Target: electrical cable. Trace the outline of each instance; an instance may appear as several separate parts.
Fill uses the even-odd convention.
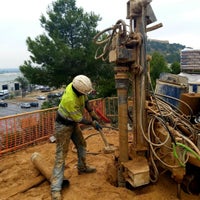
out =
[[[99,135],[99,132],[95,132],[95,133],[90,134],[84,138],[86,140],[90,138],[91,137]],[[102,126],[102,128],[107,128],[115,130],[117,130],[119,129],[112,126]],[[101,152],[91,152],[87,151],[86,154],[90,154],[95,155],[101,154]],[[72,146],[72,151],[73,153],[77,153],[77,151],[75,145]]]
[[[156,98],[156,96],[154,92],[153,87],[151,83],[150,72],[147,72],[147,76],[149,81],[152,92],[155,100],[156,105],[160,115],[163,120],[164,121],[165,121],[159,106],[158,105]],[[176,144],[175,138],[174,137],[171,133],[167,125],[165,125],[165,127],[167,130],[174,144]]]
[[[145,139],[148,143],[150,147],[151,151],[150,152],[150,158],[151,164],[154,172],[153,179],[151,176],[151,182],[156,182],[158,178],[159,172],[155,163],[154,157],[164,165],[170,168],[176,168],[181,166],[184,167],[187,162],[189,158],[188,151],[194,155],[195,155],[195,157],[199,159],[200,157],[199,151],[195,144],[188,138],[184,136],[177,131],[175,132],[177,136],[188,143],[192,148],[191,148],[187,145],[177,142],[175,143],[172,139],[172,148],[167,147],[166,144],[168,140],[169,142],[169,137],[167,133],[165,140],[161,141],[154,131],[155,125],[154,125],[157,121],[161,123],[167,131],[168,133],[172,133],[168,130],[168,126],[165,121],[167,119],[171,122],[175,121],[174,123],[175,127],[178,124],[182,124],[192,133],[190,134],[194,136],[194,132],[195,127],[186,119],[180,111],[178,113],[174,111],[178,109],[172,109],[172,106],[162,99],[158,98],[153,92],[154,102],[158,110],[158,112],[154,111],[156,110],[151,109],[152,115],[150,115],[151,118],[149,122],[148,130],[148,134],[146,137],[146,134],[142,131],[143,135]],[[178,160],[179,165],[172,165],[168,163],[164,162],[163,158],[167,156],[167,152],[164,156],[163,152],[161,153],[161,147],[163,146],[173,152],[174,157]],[[182,148],[183,151],[180,156],[176,151],[177,146]],[[148,72],[148,76],[149,82],[151,86],[152,91],[154,90],[153,89],[150,78],[150,74]],[[173,134],[170,134],[170,137],[175,139],[175,135],[171,136]],[[158,152],[155,151],[159,150],[161,154],[158,157]],[[154,139],[154,142],[151,140]],[[189,104],[188,107],[189,109]],[[162,158],[161,157],[163,154]]]
[[[107,60],[107,56],[105,59],[105,56],[111,48],[111,45],[114,37],[117,33],[126,35],[127,32],[126,27],[126,23],[122,20],[118,20],[114,26],[109,28],[105,29],[97,34],[93,39],[94,43],[100,46],[97,49],[95,55],[95,59],[100,59],[100,57],[103,61]],[[105,33],[111,31],[112,31],[111,34],[106,35]],[[98,54],[101,49],[102,51],[102,53]],[[127,40],[127,37],[125,37],[125,40]],[[105,45],[102,47],[99,45]],[[102,40],[97,40],[100,38]],[[105,37],[107,38],[104,38]]]
[[[193,113],[190,106],[184,102],[176,98],[170,96],[158,94],[155,93],[152,86],[150,74],[150,69],[147,73],[148,80],[150,84],[151,89],[152,97],[153,98],[151,102],[156,108],[155,110],[151,109],[152,114],[148,116],[150,117],[147,133],[146,134],[142,126],[143,122],[143,114],[144,106],[142,100],[140,106],[140,121],[139,126],[144,138],[148,143],[150,147],[150,159],[154,172],[154,177],[150,179],[152,182],[156,182],[158,178],[159,172],[155,163],[154,158],[155,158],[165,166],[169,168],[177,168],[181,166],[184,167],[187,162],[189,158],[188,152],[192,153],[196,158],[200,159],[200,150],[196,146],[191,140],[195,138],[195,134],[198,130],[194,127],[186,117],[182,111],[172,104],[164,100],[161,96],[173,99],[182,103],[187,106],[187,107],[190,112],[190,118]],[[116,34],[127,34],[126,25],[123,20],[119,20],[113,27],[103,30],[94,37],[94,41],[99,45],[104,45],[103,47],[99,47],[96,52],[95,57],[97,59],[101,58],[105,60],[108,53],[111,49],[111,45]],[[166,131],[165,138],[160,138],[156,131],[155,132],[156,123],[162,125]],[[179,132],[178,126],[183,126],[187,129],[190,134],[189,138],[185,136]],[[136,64],[140,69],[140,73],[142,68],[140,64],[139,59],[141,56],[141,52],[140,45],[138,45],[136,53],[138,58]],[[179,162],[171,165],[165,158],[170,154],[174,155],[174,158]],[[141,75],[140,87],[144,89],[144,82],[145,84],[144,75],[139,74]],[[144,99],[145,91],[146,90],[141,90],[141,99]],[[124,42],[120,41],[122,45],[125,45],[129,38],[126,36]],[[179,137],[183,143],[184,141],[187,145],[176,141]],[[128,111],[128,116],[132,123],[134,123],[131,117]],[[106,36],[105,32],[112,31],[112,33]],[[101,48],[102,54],[98,55]],[[181,148],[181,151],[177,151],[177,148]],[[172,135],[171,126],[174,130]],[[164,152],[163,148],[169,151]],[[101,36],[103,40],[98,40]],[[90,136],[97,135],[97,133]],[[90,137],[89,135],[86,139]]]
[[[190,112],[190,117],[193,116],[193,111],[191,107],[185,102],[177,98],[167,95],[156,93],[154,94],[160,99],[162,97],[163,97],[175,100],[180,103],[184,104],[188,109]],[[169,104],[170,106],[174,108],[182,114],[184,115],[184,113],[179,109],[171,103],[168,102],[162,98],[162,100]]]

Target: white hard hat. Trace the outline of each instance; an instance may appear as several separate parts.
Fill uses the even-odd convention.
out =
[[[87,76],[83,75],[79,75],[75,77],[72,82],[73,87],[79,92],[86,95],[87,94],[91,93],[92,91],[93,90],[91,81]]]

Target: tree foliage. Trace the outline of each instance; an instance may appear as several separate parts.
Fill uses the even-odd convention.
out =
[[[165,72],[170,72],[170,70],[165,59],[163,55],[158,52],[154,52],[152,55],[152,59],[150,63],[151,68],[150,69],[151,81],[154,88],[156,84],[156,79],[158,79],[160,75],[160,73]]]
[[[76,0],[55,0],[47,9],[46,15],[41,14],[40,21],[41,25],[45,32],[33,39],[28,37],[26,41],[28,48],[28,50],[31,54],[29,60],[24,61],[24,64],[20,66],[20,70],[25,77],[26,77],[31,84],[36,84],[52,86],[58,88],[70,82],[73,78],[75,76],[79,74],[84,74],[90,77],[94,83],[97,91],[98,97],[103,97],[116,95],[113,66],[109,63],[94,59],[95,53],[97,46],[93,43],[93,39],[97,32],[96,27],[101,19],[99,15],[94,14],[93,12],[89,13],[83,11],[83,9],[76,6]],[[151,75],[153,86],[156,84],[156,80],[159,76],[161,72],[170,72],[165,59],[173,60],[175,62],[171,65],[172,73],[178,73],[178,68],[176,62],[178,62],[178,52],[183,46],[176,44],[171,45],[167,43],[148,42],[147,47],[147,53],[152,52],[151,71]],[[176,54],[170,55],[172,50]],[[154,52],[156,48],[158,51]]]
[[[180,62],[180,51],[185,48],[185,46],[180,44],[175,43],[171,44],[167,41],[151,40],[150,38],[147,42],[147,53],[149,54],[153,54],[154,52],[158,52],[163,55],[167,62],[169,63]]]
[[[107,97],[116,96],[117,91],[116,90],[115,85],[114,72],[114,68],[111,63],[110,65],[106,64],[103,64],[100,72],[99,73],[99,77],[97,87],[96,86],[97,92],[97,97]]]
[[[51,7],[49,6],[47,10],[47,18],[44,14],[40,18],[41,26],[45,29],[45,33],[36,37],[33,41],[29,36],[26,41],[30,54],[31,52],[30,60],[24,62],[23,66],[20,66],[20,70],[29,81],[33,84],[39,84],[59,87],[66,84],[71,81],[73,77],[79,74],[84,74],[89,76],[93,80],[98,82],[102,68],[104,68],[105,63],[99,60],[95,60],[94,58],[96,47],[93,42],[93,38],[97,33],[96,26],[101,19],[99,15],[95,15],[93,12],[89,13],[86,12],[81,8],[76,7],[76,0],[58,0],[53,2]]]
[[[171,69],[171,73],[174,74],[179,74],[181,72],[180,63],[179,62],[175,62],[171,64],[171,68],[169,69]]]

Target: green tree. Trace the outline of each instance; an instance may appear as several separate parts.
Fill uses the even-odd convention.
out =
[[[99,72],[99,77],[97,87],[96,86],[97,92],[97,96],[95,97],[108,97],[115,96],[117,95],[117,91],[115,87],[114,70],[114,66],[111,64],[104,63],[104,65],[102,65],[101,72]]]
[[[152,55],[152,59],[150,63],[150,71],[151,81],[154,89],[156,84],[156,79],[158,79],[160,75],[160,73],[165,72],[170,72],[170,70],[167,65],[167,63],[163,55],[158,52],[154,52]]]
[[[101,20],[100,16],[93,13],[85,13],[82,8],[76,8],[76,0],[57,0],[48,7],[47,13],[48,17],[42,15],[40,18],[41,26],[45,29],[45,33],[36,37],[33,41],[29,36],[26,41],[30,54],[31,52],[30,60],[25,61],[23,65],[20,66],[20,70],[27,79],[33,84],[39,84],[59,87],[68,83],[76,74],[83,74],[87,75],[93,79],[97,80],[98,75],[101,70],[102,61],[94,59],[95,45],[92,40],[97,33],[96,29],[98,21]]]
[[[180,51],[185,48],[185,46],[180,44],[174,43],[171,44],[167,41],[159,41],[151,40],[151,39],[147,41],[147,53],[149,54],[153,54],[154,51],[158,52],[163,55],[167,62],[168,63],[180,62]]]
[[[178,62],[174,62],[173,64],[172,62],[170,69],[171,69],[171,73],[174,74],[179,74],[181,72],[180,63]]]

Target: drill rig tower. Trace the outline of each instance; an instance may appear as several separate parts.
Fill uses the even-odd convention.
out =
[[[122,19],[118,20],[114,26],[106,29],[95,36],[94,40],[97,45],[104,46],[98,49],[97,54],[102,49],[102,54],[96,55],[96,59],[102,58],[104,61],[107,57],[110,63],[114,63],[115,79],[115,85],[117,90],[118,102],[118,117],[119,139],[118,172],[118,186],[124,187],[127,181],[134,187],[145,185],[153,181],[155,182],[156,178],[151,176],[150,169],[155,167],[158,162],[161,167],[171,171],[174,178],[178,184],[178,195],[180,198],[180,185],[185,174],[185,165],[187,161],[184,151],[193,148],[195,151],[194,155],[200,160],[200,150],[188,139],[180,134],[179,130],[186,131],[181,124],[177,132],[173,127],[174,121],[185,122],[184,125],[189,122],[181,117],[174,119],[178,115],[167,105],[174,118],[169,118],[170,114],[161,113],[162,107],[165,103],[159,103],[154,99],[153,101],[150,92],[150,63],[151,57],[147,55],[146,51],[147,39],[147,32],[160,28],[163,24],[158,24],[148,28],[146,27],[157,20],[150,4],[152,0],[129,0],[127,3],[127,19],[130,21],[128,26]],[[130,109],[132,109],[131,121],[132,123],[132,141],[130,145],[128,139],[128,118]],[[193,133],[198,131],[190,126],[191,135],[195,137]],[[190,147],[185,146],[185,140]],[[184,160],[179,159],[179,153]],[[166,118],[169,123],[164,123]],[[106,33],[110,33],[105,37]],[[176,137],[180,142],[177,142]],[[160,159],[162,156],[163,160]]]

